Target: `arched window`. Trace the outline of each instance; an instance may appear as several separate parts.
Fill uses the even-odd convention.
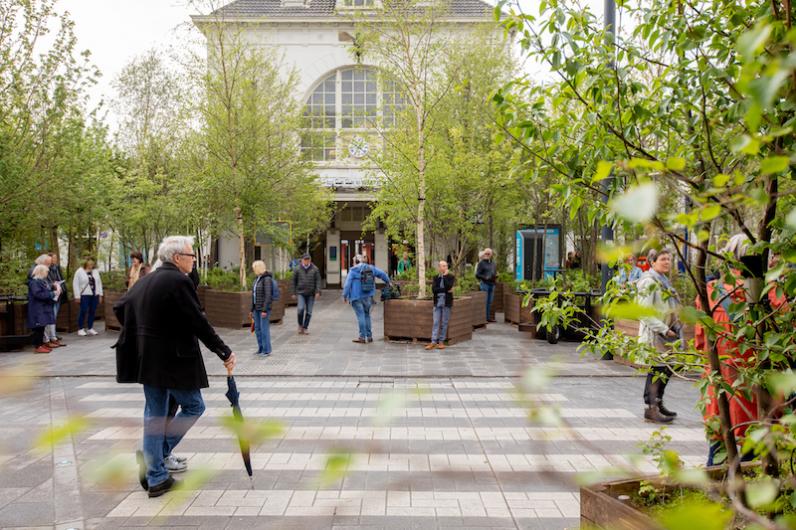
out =
[[[304,128],[301,147],[303,156],[312,161],[328,161],[347,158],[362,158],[367,152],[362,150],[363,141],[362,136],[368,136],[375,127],[389,127],[395,124],[396,109],[403,107],[404,102],[395,82],[384,78],[374,67],[348,67],[336,71],[321,81],[307,100],[304,112]],[[358,147],[350,149],[345,145],[353,141]]]

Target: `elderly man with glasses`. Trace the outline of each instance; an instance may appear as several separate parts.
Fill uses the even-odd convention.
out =
[[[216,333],[202,312],[194,285],[188,276],[194,265],[193,238],[173,235],[164,239],[157,252],[162,264],[155,272],[148,274],[135,283],[113,309],[123,326],[117,345],[117,382],[122,383],[139,383],[143,385],[145,400],[143,454],[139,453],[139,479],[151,498],[161,496],[178,485],[169,472],[185,471],[185,461],[175,466],[170,453],[205,410],[201,389],[209,386],[207,375],[199,344],[200,340],[221,359],[230,372],[235,368],[236,356]],[[171,419],[168,414],[170,397],[180,406],[180,412]]]

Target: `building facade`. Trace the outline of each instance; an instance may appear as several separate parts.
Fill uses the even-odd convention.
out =
[[[272,48],[283,58],[284,67],[298,73],[297,97],[305,104],[305,129],[302,138],[301,155],[313,161],[320,182],[334,191],[335,213],[330,226],[321,238],[310,245],[315,263],[320,266],[328,287],[341,286],[356,254],[367,254],[373,264],[384,270],[390,270],[391,256],[390,244],[381,226],[371,231],[363,231],[363,223],[369,214],[378,184],[375,168],[368,164],[368,154],[380,147],[379,137],[374,133],[373,122],[388,128],[403,100],[396,86],[380,76],[379,70],[365,61],[355,62],[352,52],[355,30],[355,16],[361,12],[378,13],[380,0],[236,0],[209,15],[191,17],[199,28],[204,23],[234,24],[244,32],[244,41],[253,46]],[[449,16],[444,20],[452,27],[462,29],[491,20],[493,7],[479,0],[450,0]],[[220,241],[217,261],[223,266],[232,267],[238,264],[237,244]],[[266,241],[258,242],[258,253],[277,255]]]

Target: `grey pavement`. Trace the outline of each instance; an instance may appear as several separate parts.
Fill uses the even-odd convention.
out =
[[[577,479],[653,472],[650,460],[633,458],[658,426],[643,422],[640,394],[644,380],[626,367],[580,355],[574,342],[554,346],[528,338],[509,325],[497,324],[475,333],[473,341],[430,353],[420,345],[377,342],[367,346],[350,343],[356,328],[351,310],[327,292],[317,307],[308,337],[295,336],[295,309],[289,309],[284,324],[274,327],[274,355],[266,360],[252,356],[254,338],[245,330],[223,331],[223,336],[240,355],[238,374],[244,415],[254,424],[268,420],[281,427],[281,433],[252,447],[253,480],[245,475],[235,439],[220,420],[229,413],[223,377],[211,377],[211,387],[203,392],[208,409],[177,449],[192,469],[187,491],[149,500],[137,484],[133,453],[140,444],[143,397],[139,386],[114,383],[113,332],[90,338],[68,337],[69,346],[44,356],[30,353],[0,354],[0,527],[85,528],[157,527],[305,529],[504,528],[562,529],[578,527],[579,503]],[[695,408],[698,391],[688,382],[673,381],[667,393],[667,405],[681,414],[664,432],[689,464],[702,464],[706,451],[701,419]],[[86,422],[52,447],[36,443],[46,428],[63,425],[71,417]],[[551,367],[555,375],[544,386],[521,394],[523,377]],[[347,463],[341,475],[326,471],[330,456]],[[206,365],[215,376],[224,375],[220,361],[209,354]]]

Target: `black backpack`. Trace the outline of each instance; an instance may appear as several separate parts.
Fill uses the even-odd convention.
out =
[[[391,284],[382,288],[381,297],[381,301],[384,301],[392,299],[399,299],[401,296],[400,286]]]
[[[362,292],[373,292],[375,289],[375,278],[374,273],[372,269],[369,265],[364,265],[360,272],[360,279]]]

